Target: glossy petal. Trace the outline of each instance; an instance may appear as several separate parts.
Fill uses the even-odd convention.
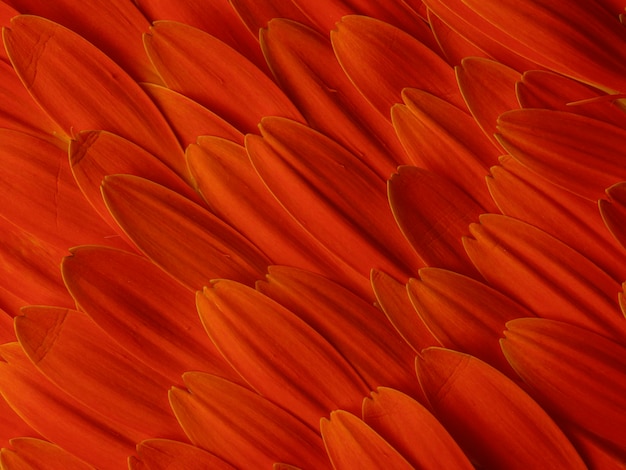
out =
[[[429,348],[419,356],[416,362],[418,377],[436,416],[477,466],[488,468],[525,469],[532,468],[555,468],[582,469],[586,468],[573,446],[544,410],[513,382],[491,367],[471,356],[445,349]]]
[[[550,412],[576,424],[624,451],[626,440],[626,418],[622,412],[625,406],[626,388],[626,348],[584,329],[563,323],[541,319],[520,319],[508,322],[505,337],[501,342],[504,353],[513,367],[530,386],[534,396]],[[553,373],[558,368],[559,374]]]
[[[162,439],[152,439],[141,442],[137,447],[137,451],[138,457],[131,456],[129,459],[129,470],[203,470],[209,468],[217,470],[235,470],[232,466],[221,459],[197,447],[181,442]]]
[[[37,439],[27,438],[17,438],[11,440],[11,448],[3,448],[0,452],[0,465],[3,470],[30,470],[36,468],[45,468],[51,470],[93,470],[93,467],[64,450],[58,446],[48,442]]]
[[[102,129],[112,132],[130,140],[156,156],[182,176],[185,172],[182,151],[172,131],[156,107],[135,81],[110,59],[84,39],[67,29],[46,19],[33,16],[18,16],[11,21],[11,28],[3,31],[4,41],[14,68],[33,97],[60,126],[72,137],[81,130]]]
[[[387,442],[371,428],[357,417],[345,411],[340,410],[332,412],[329,419],[322,419],[320,426],[327,452],[335,470],[345,470],[357,468],[365,470],[374,470],[379,469],[383,466],[399,470],[410,470],[414,468]]]
[[[103,193],[106,204],[113,216],[133,242],[154,262],[191,289],[199,289],[213,278],[220,277],[230,278],[250,283],[263,276],[266,266],[271,263],[256,248],[234,230],[209,212],[176,193],[150,181],[127,175],[107,176],[103,183]]]
[[[624,154],[622,143],[626,137],[626,130],[601,121],[575,114],[557,111],[533,109],[524,109],[505,113],[498,120],[498,138],[507,151],[523,164],[550,181],[593,201],[602,198],[605,188],[626,178],[623,162]]]
[[[320,417],[335,409],[356,409],[362,396],[367,393],[367,387],[348,362],[323,337],[290,311],[255,290],[231,281],[217,281],[197,296],[199,314],[210,337],[229,362],[255,390],[270,400],[298,416],[313,429],[317,427]]]
[[[23,310],[23,316],[17,317],[15,323],[18,340],[28,356],[41,372],[79,401],[118,422],[147,436],[156,435],[175,438],[179,437],[174,418],[169,411],[164,391],[170,382],[130,358],[83,313],[52,307],[28,307]]]
[[[276,115],[298,120],[302,119],[298,111],[278,87],[260,70],[237,52],[217,39],[200,30],[175,22],[162,21],[156,23],[144,40],[148,54],[168,87],[196,101],[217,114],[243,132],[253,132],[263,116]],[[210,64],[210,72],[207,71],[205,64]]]
[[[622,247],[626,249],[626,183],[622,182],[614,185],[607,189],[606,192],[608,199],[600,199],[599,204],[600,212],[603,220],[606,226],[615,239],[619,242]]]
[[[363,421],[370,426],[405,457],[415,468],[426,470],[447,469],[470,470],[474,468],[458,445],[447,432],[441,423],[422,405],[408,396],[394,389],[384,387],[380,387],[371,394],[371,398],[366,398],[363,403]]]
[[[322,441],[315,431],[285,411],[254,392],[217,377],[197,372],[190,372],[184,375],[184,380],[188,390],[173,388],[170,392],[170,402],[179,421],[192,443],[220,457],[237,468],[248,468],[253,461],[255,466],[268,469],[273,463],[278,461],[307,463],[312,468],[328,468],[323,451]]]
[[[404,166],[399,168],[398,173],[392,176],[388,183],[389,202],[394,216],[403,234],[426,265],[443,267],[476,277],[478,274],[463,249],[461,239],[468,231],[467,226],[478,218],[484,211],[476,202],[450,182],[431,172],[415,167]],[[446,227],[442,231],[437,228]]]
[[[621,287],[603,271],[586,258],[571,248],[537,228],[508,217],[496,215],[483,215],[479,224],[474,224],[470,227],[473,237],[464,240],[465,247],[471,259],[491,285],[533,311],[537,316],[564,321],[584,327],[609,337],[620,338],[626,330],[626,325],[614,302]]]
[[[457,88],[453,70],[434,52],[411,36],[390,25],[374,19],[360,16],[347,16],[342,19],[331,33],[332,44],[340,64],[348,76],[359,90],[384,117],[390,118],[390,108],[396,103],[400,102],[400,92],[407,87],[422,89],[462,109],[465,107]]]

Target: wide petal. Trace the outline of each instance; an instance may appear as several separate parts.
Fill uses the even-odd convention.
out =
[[[512,218],[496,215],[483,215],[479,224],[474,224],[470,227],[473,237],[464,240],[465,247],[474,263],[491,285],[533,311],[537,316],[564,321],[584,327],[608,337],[620,338],[626,330],[626,325],[616,306],[616,298],[621,286],[594,264],[578,252],[537,228]]]
[[[217,281],[197,296],[198,311],[209,336],[229,362],[255,390],[273,402],[288,410],[315,429],[321,417],[334,409],[358,409],[358,404],[368,388],[352,367],[327,340],[286,308],[253,289],[231,281]]]
[[[240,280],[251,284],[263,275],[270,262],[247,240],[230,227],[209,212],[180,195],[153,182],[129,175],[115,175],[104,178],[103,189],[104,200],[112,215],[135,244],[154,262],[191,289],[198,289],[207,284],[212,278],[222,277]]]
[[[182,442],[163,439],[151,439],[140,442],[137,446],[137,451],[138,457],[133,456],[129,457],[129,470],[202,470],[210,468],[217,470],[234,470],[235,468],[216,456],[192,445]]]
[[[350,79],[370,103],[385,117],[389,119],[391,106],[401,101],[400,92],[407,87],[422,89],[462,109],[466,108],[457,89],[453,70],[440,56],[411,36],[393,26],[375,19],[362,16],[346,16],[337,24],[337,28],[331,32],[332,44],[339,62]]]
[[[550,468],[585,469],[586,467],[573,446],[559,428],[543,409],[518,386],[499,372],[474,357],[446,349],[429,348],[419,356],[416,362],[418,377],[436,416],[475,464],[480,467],[513,469]]]
[[[11,440],[11,448],[3,448],[0,452],[0,464],[3,470],[29,470],[37,468],[45,468],[51,470],[92,470],[95,468],[56,445],[42,440],[30,438],[17,438]]]
[[[518,319],[508,323],[505,338],[501,341],[502,349],[512,366],[531,388],[531,392],[542,405],[553,414],[571,422],[616,446],[624,453],[626,449],[626,418],[622,411],[626,405],[626,348],[587,330],[563,323],[542,319]]]
[[[626,249],[626,182],[620,182],[608,188],[606,192],[608,199],[601,199],[599,202],[599,207],[602,218],[609,231],[624,249]]]
[[[192,443],[218,456],[236,468],[249,468],[252,462],[255,467],[268,468],[275,462],[305,463],[313,468],[325,469],[329,467],[325,460],[322,441],[315,431],[287,412],[257,393],[217,377],[197,372],[189,372],[183,377],[188,390],[173,388],[170,392],[170,402],[179,421]]]
[[[253,132],[263,116],[274,115],[297,120],[303,120],[298,111],[278,87],[261,71],[244,57],[219,40],[202,31],[183,24],[167,21],[158,21],[151,29],[150,34],[145,36],[144,41],[150,58],[168,87],[189,97],[217,114],[243,132]],[[210,65],[210,73],[205,67]]]

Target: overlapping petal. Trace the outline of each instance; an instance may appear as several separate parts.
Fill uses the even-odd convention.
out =
[[[198,447],[181,442],[163,439],[150,439],[140,443],[137,447],[137,457],[133,456],[129,457],[129,470],[200,470],[209,468],[217,470],[234,470],[234,467],[214,455],[203,450]]]
[[[56,445],[42,440],[30,438],[17,438],[11,440],[11,448],[3,448],[0,452],[0,464],[3,470],[29,470],[35,468],[46,468],[52,470],[94,470],[92,466],[79,459]]]

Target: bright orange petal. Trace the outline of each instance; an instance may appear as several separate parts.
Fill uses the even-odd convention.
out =
[[[103,183],[104,200],[113,216],[133,242],[153,261],[189,288],[198,289],[207,284],[212,278],[222,277],[240,280],[251,284],[264,275],[265,269],[270,263],[253,245],[234,230],[209,212],[180,195],[155,183],[130,175],[107,176]]]
[[[235,468],[221,459],[197,447],[181,442],[162,439],[151,439],[140,442],[137,447],[137,451],[138,457],[131,456],[129,459],[129,470],[204,470],[209,468],[216,470],[234,470]]]
[[[0,421],[0,447],[8,447],[10,444],[10,440],[17,436],[21,436],[37,438],[41,437],[39,433],[32,427],[13,410],[7,401],[4,396],[0,396],[0,411],[2,418]],[[14,338],[2,342],[4,343],[8,343],[15,340]],[[3,351],[0,348],[0,359]],[[2,367],[0,364],[0,373],[2,373]],[[0,385],[0,392],[2,388],[2,385]]]
[[[95,468],[81,460],[64,450],[60,447],[51,443],[37,439],[27,438],[17,438],[11,440],[11,448],[3,448],[0,452],[0,465],[3,470],[31,470],[37,468],[45,468],[51,470],[92,470]]]
[[[606,192],[608,199],[600,199],[599,204],[600,212],[603,220],[606,226],[615,239],[620,243],[622,247],[626,249],[626,182],[621,182],[609,187]]]
[[[418,377],[434,411],[435,415],[478,467],[515,469],[524,470],[531,468],[553,468],[582,469],[586,468],[579,455],[563,433],[541,407],[513,382],[493,368],[471,356],[445,349],[429,348],[419,356],[416,362]]]
[[[442,51],[448,63],[455,66],[460,64],[465,57],[475,57],[490,58],[488,54],[462,36],[443,21],[429,9],[428,12],[428,22],[436,39],[438,44]]]
[[[255,38],[259,36],[259,30],[267,27],[267,23],[274,18],[284,18],[296,21],[306,25],[313,26],[309,19],[293,1],[273,2],[259,2],[255,0],[229,0],[232,6]]]

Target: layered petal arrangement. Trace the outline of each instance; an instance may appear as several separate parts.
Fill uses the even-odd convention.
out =
[[[0,0],[3,48],[0,59],[0,451],[0,469],[364,469],[626,469],[626,100],[625,8],[619,0],[547,1],[443,0],[371,1],[323,0],[318,2],[123,0],[58,1]]]

